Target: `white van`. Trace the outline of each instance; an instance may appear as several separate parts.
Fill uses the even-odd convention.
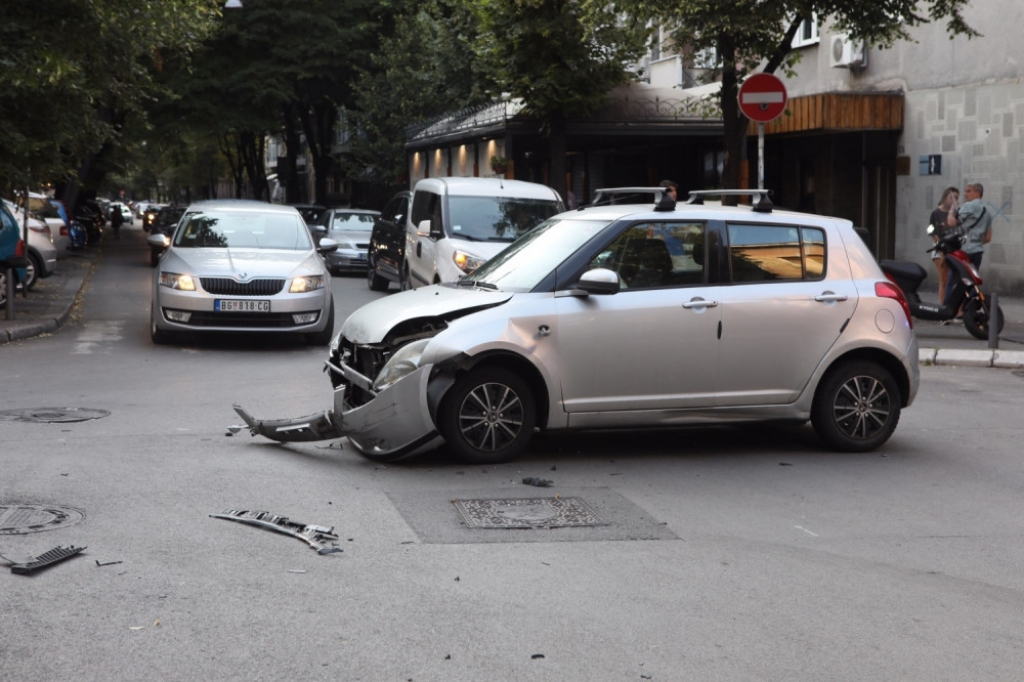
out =
[[[405,263],[402,274],[402,289],[455,281],[475,269],[523,234],[548,218],[565,210],[557,192],[545,185],[529,182],[496,178],[460,177],[424,178],[415,184],[411,209],[406,220]]]

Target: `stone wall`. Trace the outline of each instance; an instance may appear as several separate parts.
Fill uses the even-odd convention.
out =
[[[920,262],[933,272],[926,250],[931,242],[925,231],[929,216],[946,186],[957,186],[962,191],[965,184],[979,182],[985,187],[984,201],[993,218],[993,241],[986,248],[982,269],[986,289],[1005,294],[1024,295],[1024,209],[1015,214],[1015,205],[1024,208],[1024,159],[1021,148],[1024,135],[1024,82],[1018,79],[1011,82],[962,85],[955,88],[910,91],[906,95],[906,119],[898,155],[910,157],[910,174],[897,177],[897,258]],[[941,175],[920,175],[920,156],[941,154]]]

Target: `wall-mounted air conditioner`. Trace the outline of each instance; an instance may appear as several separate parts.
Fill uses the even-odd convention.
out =
[[[864,68],[867,64],[867,53],[865,44],[861,42],[854,42],[846,35],[839,35],[831,36],[830,66],[836,68]]]

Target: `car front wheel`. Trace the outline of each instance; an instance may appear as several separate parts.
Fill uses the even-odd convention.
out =
[[[514,373],[500,367],[476,369],[458,380],[443,401],[439,415],[438,426],[449,447],[458,458],[467,463],[490,464],[508,461],[524,450],[532,436],[536,420],[536,405],[530,386]]]
[[[898,386],[892,376],[884,367],[872,362],[850,362],[829,371],[818,388],[812,410],[812,424],[819,437],[834,449],[845,452],[864,452],[876,449],[888,440],[898,424],[901,412],[901,398]]]
[[[372,262],[368,263],[367,280],[368,288],[373,291],[384,291],[388,289],[389,285],[388,280],[377,273],[375,265]]]

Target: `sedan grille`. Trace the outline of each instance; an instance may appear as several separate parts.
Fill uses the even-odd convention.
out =
[[[283,289],[286,279],[255,279],[248,282],[240,282],[227,278],[211,278],[205,277],[199,279],[203,288],[209,294],[229,296],[270,296],[280,293]]]

